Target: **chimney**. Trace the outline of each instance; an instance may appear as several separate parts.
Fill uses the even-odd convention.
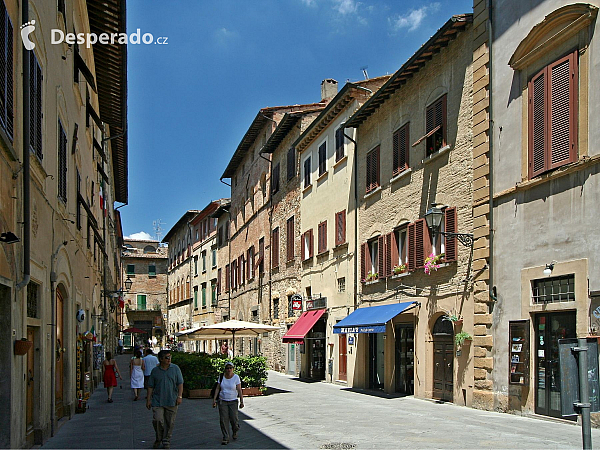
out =
[[[321,84],[321,101],[328,100],[332,98],[337,94],[338,90],[338,82],[333,79],[324,79]]]

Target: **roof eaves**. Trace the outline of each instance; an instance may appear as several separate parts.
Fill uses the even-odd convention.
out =
[[[388,98],[425,65],[427,61],[431,59],[433,54],[438,52],[440,48],[447,46],[449,42],[473,20],[473,15],[469,12],[468,14],[454,15],[425,43],[403,64],[401,68],[392,75],[389,80],[354,113],[344,124],[345,128],[355,128],[363,122],[379,108]]]
[[[188,210],[167,233],[161,242],[168,243],[170,238],[183,224],[188,222],[197,214],[201,212],[200,210]]]

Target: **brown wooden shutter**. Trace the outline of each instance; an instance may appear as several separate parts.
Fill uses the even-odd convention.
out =
[[[375,153],[375,160],[374,169],[373,167],[374,173],[375,187],[381,186],[380,185],[380,146],[377,146]]]
[[[364,243],[360,246],[362,247],[361,254],[361,281],[365,282],[368,271],[367,266],[368,264],[370,267],[370,257],[369,252],[368,243]]]
[[[546,130],[547,126],[546,107],[546,90],[545,86],[546,82],[546,68],[539,73],[529,82],[528,91],[529,102],[528,109],[528,114],[529,128],[528,126],[529,154],[528,168],[530,178],[534,177],[545,171],[546,163]]]
[[[408,267],[410,271],[415,270],[417,266],[416,263],[416,244],[415,246],[416,238],[415,240],[416,234],[416,228],[415,223],[410,223],[408,226],[408,231],[407,235],[408,241]]]
[[[244,284],[246,280],[246,271],[245,269],[246,265],[246,261],[244,253],[242,253],[242,254],[240,257],[240,273],[241,283]]]
[[[308,232],[309,244],[309,257],[313,257],[313,231],[311,228]]]
[[[306,242],[307,236],[307,232],[306,232],[301,235],[301,256],[303,261],[307,259],[308,255],[307,256],[306,246],[307,248]]]
[[[326,141],[319,146],[318,150],[318,154],[319,162],[318,160],[319,168],[319,175],[325,174],[326,170],[326,164],[327,154]]]
[[[345,210],[340,212],[336,213],[335,226],[335,245],[336,247],[344,243],[346,239],[345,238],[345,224],[346,214]]]
[[[390,260],[391,262],[389,267],[390,275],[393,275],[393,267],[399,264],[398,243],[396,237],[396,232],[392,232],[389,236],[390,236],[390,242],[388,247],[390,254]]]
[[[371,152],[366,155],[366,190],[367,194],[372,188],[372,183],[371,179],[372,173],[372,152]]]
[[[393,260],[392,241],[394,233],[393,232],[385,235],[385,264],[384,277],[392,276],[393,271],[393,264],[394,264]]]
[[[225,270],[225,291],[229,291],[230,287],[230,268],[229,264],[227,264]]]
[[[279,266],[279,228],[277,228],[273,230],[272,235],[272,267],[274,268]]]
[[[550,127],[548,139],[550,151],[548,155],[549,169],[555,168],[576,160],[577,148],[577,129],[576,112],[578,100],[577,95],[577,51],[549,65],[548,70],[548,88],[549,92],[548,99],[548,123]]]
[[[408,168],[409,148],[409,125],[408,123],[394,133],[393,138],[393,176],[397,175]]]
[[[287,179],[288,181],[294,177],[295,176],[296,166],[296,154],[295,149],[296,148],[292,147],[288,150],[287,157]]]
[[[386,267],[386,253],[385,236],[381,234],[378,238],[378,252],[377,271],[379,275],[379,279],[385,277]]]
[[[216,287],[218,296],[221,292],[222,272],[222,268],[218,268],[217,279],[217,285]]]
[[[294,259],[294,218],[293,216],[287,220],[287,228],[286,233],[287,243],[286,248],[287,246],[287,261],[290,261]]]
[[[445,231],[449,233],[456,233],[457,227],[457,212],[455,207],[445,208]],[[447,237],[445,241],[445,261],[449,262],[457,260],[457,237]]]
[[[415,223],[415,263],[417,268],[423,267],[425,259],[428,255],[426,246],[426,240],[428,236],[426,223],[424,219],[418,219]]]
[[[335,133],[336,145],[336,161],[339,161],[344,155],[344,129],[342,128],[338,128]]]

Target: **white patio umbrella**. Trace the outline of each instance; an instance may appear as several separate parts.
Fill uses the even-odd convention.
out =
[[[201,327],[197,330],[193,331],[186,335],[186,339],[210,339],[219,338],[232,335],[233,344],[232,349],[233,355],[235,355],[235,337],[255,337],[265,332],[280,330],[279,327],[257,323],[234,320],[230,320],[228,321]]]

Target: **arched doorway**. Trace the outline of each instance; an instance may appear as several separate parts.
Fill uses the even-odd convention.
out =
[[[453,323],[441,315],[436,321],[433,327],[434,362],[433,371],[433,398],[451,402],[453,401],[453,384],[454,336]]]

